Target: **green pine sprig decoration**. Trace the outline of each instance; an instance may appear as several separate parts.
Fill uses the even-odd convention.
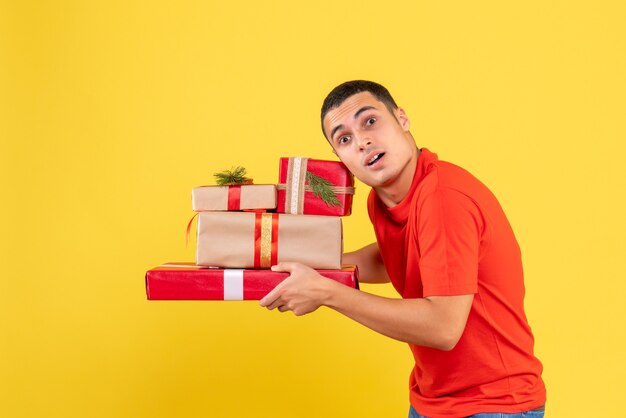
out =
[[[216,181],[217,185],[221,186],[232,185],[238,185],[249,184],[252,180],[246,177],[246,169],[241,166],[236,166],[238,167],[233,167],[229,170],[224,170],[220,172],[214,174]]]
[[[329,206],[333,207],[337,207],[341,206],[341,203],[332,189],[331,190],[332,185],[329,181],[312,173],[307,171],[306,174],[306,181],[312,192]]]

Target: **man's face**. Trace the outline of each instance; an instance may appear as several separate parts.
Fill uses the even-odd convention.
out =
[[[387,108],[384,103],[380,102],[370,92],[363,92],[354,95],[345,100],[340,106],[329,111],[324,118],[323,125],[325,133],[339,158],[357,178],[373,188],[391,186],[408,164],[416,148],[414,141],[409,132],[409,121],[402,109],[398,108],[392,114]]]

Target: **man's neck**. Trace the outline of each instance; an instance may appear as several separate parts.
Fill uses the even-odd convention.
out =
[[[374,187],[374,189],[381,201],[388,207],[393,207],[400,203],[408,193],[411,187],[417,165],[418,159],[421,152],[416,146],[415,151],[407,164],[397,177],[391,184],[386,186]]]

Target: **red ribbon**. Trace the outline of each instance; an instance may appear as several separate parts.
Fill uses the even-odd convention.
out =
[[[268,268],[277,263],[278,243],[278,214],[274,213],[255,213],[255,230],[254,253],[254,268]],[[267,225],[268,221],[271,216],[271,225]],[[265,229],[263,228],[264,220],[266,224]],[[270,236],[265,236],[270,233]]]
[[[196,212],[193,216],[189,221],[186,230],[186,248],[188,245],[190,231],[192,224],[193,220],[198,216],[199,212]]]
[[[271,263],[270,267],[277,264],[278,246],[278,221],[279,217],[278,214],[272,214],[272,233],[271,256]]]
[[[240,204],[241,186],[237,185],[228,186],[228,211],[235,211],[240,210]]]

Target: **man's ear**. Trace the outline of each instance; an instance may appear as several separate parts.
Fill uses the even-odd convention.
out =
[[[397,120],[405,132],[408,132],[410,128],[410,121],[403,108],[399,107],[394,111]]]

